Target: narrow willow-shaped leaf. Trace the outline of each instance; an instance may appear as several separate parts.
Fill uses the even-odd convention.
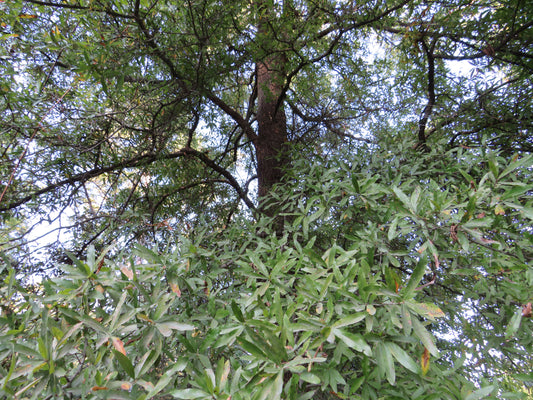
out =
[[[165,322],[157,322],[156,325],[157,328],[163,336],[167,337],[170,336],[172,330],[184,331],[188,331],[193,330],[196,328],[194,326],[190,324],[173,321],[167,321]]]
[[[332,326],[334,328],[339,328],[347,326],[356,324],[364,319],[367,315],[366,313],[362,312],[358,313],[342,318],[334,323]]]
[[[346,331],[335,327],[332,331],[332,334],[337,337],[349,347],[359,352],[363,352],[366,356],[371,356],[372,352],[370,347],[363,338],[360,334],[353,334]]]
[[[427,255],[425,251],[421,256],[417,264],[412,273],[406,286],[402,293],[403,298],[410,298],[419,284],[423,277],[425,273],[427,266]]]
[[[395,370],[392,355],[390,349],[386,347],[384,343],[379,343],[376,347],[376,353],[378,365],[379,369],[384,372],[387,379],[390,384],[393,385],[395,384],[396,378]]]
[[[516,158],[516,160],[512,162],[502,171],[498,177],[498,180],[501,180],[506,176],[513,171],[522,167],[523,166],[531,166],[531,159],[533,156],[530,154],[521,157],[520,159]]]
[[[119,363],[124,370],[131,378],[135,378],[135,371],[133,366],[131,362],[127,356],[116,350],[113,350],[113,353],[117,359]]]
[[[236,303],[234,300],[231,303],[231,308],[235,317],[236,317],[238,321],[242,323],[243,322],[245,321],[244,317],[240,308]]]
[[[390,342],[385,343],[386,346],[397,361],[403,366],[412,372],[418,373],[418,367],[416,363],[407,353],[407,352],[400,347],[396,343]]]
[[[178,389],[170,391],[170,395],[177,399],[191,400],[192,399],[202,399],[211,398],[210,394],[199,389],[195,389],[189,388],[191,389]]]
[[[519,308],[513,316],[510,321],[505,331],[505,338],[508,339],[512,337],[518,330],[519,329],[522,318],[522,312]]]
[[[392,189],[393,191],[401,202],[408,208],[411,206],[411,203],[409,198],[401,189],[397,187],[393,187]]]
[[[496,387],[492,385],[477,390],[469,394],[465,399],[466,400],[478,400],[483,398],[488,395],[494,391]]]
[[[411,320],[413,324],[413,328],[416,335],[421,341],[425,347],[434,357],[439,357],[439,352],[437,348],[434,343],[433,339],[431,335],[417,318],[413,317],[412,316]]]
[[[236,339],[240,346],[247,352],[253,355],[262,359],[268,358],[266,354],[259,347],[245,339],[239,337],[239,338]]]
[[[155,350],[150,350],[146,352],[136,364],[135,369],[135,376],[140,377],[145,374],[158,358],[160,354],[160,352],[154,349]]]
[[[411,315],[409,311],[409,310],[405,304],[402,304],[401,309],[402,325],[403,331],[406,336],[410,336],[412,330],[412,326]]]

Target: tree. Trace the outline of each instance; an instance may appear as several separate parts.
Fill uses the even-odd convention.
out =
[[[4,395],[19,398],[218,398],[222,399],[399,398],[525,398],[531,394],[531,219],[532,27],[525,2],[397,1],[393,2],[263,1],[225,3],[214,1],[115,1],[65,2],[22,0],[3,5],[2,158],[3,187],[1,197],[3,278],[0,376]],[[68,243],[50,242],[46,260],[32,258],[32,227],[55,218],[70,235]],[[469,65],[468,75],[451,70],[458,60]]]

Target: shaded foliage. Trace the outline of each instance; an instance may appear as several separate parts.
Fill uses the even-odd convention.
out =
[[[335,160],[295,164],[297,175],[278,190],[278,198],[293,221],[281,239],[268,227],[272,221],[267,218],[255,223],[241,219],[218,231],[203,230],[177,237],[169,248],[149,249],[138,244],[136,250],[115,256],[90,250],[87,260],[62,266],[63,275],[37,285],[35,293],[18,285],[12,272],[3,293],[4,305],[13,311],[4,315],[2,342],[4,393],[30,397],[47,390],[54,396],[85,398],[218,398],[222,399],[307,398],[393,398],[448,399],[479,398],[492,393],[493,398],[527,398],[529,389],[518,389],[531,369],[531,318],[521,307],[531,301],[532,269],[525,262],[531,258],[531,201],[526,183],[519,181],[531,158],[504,159],[492,153],[473,156],[461,149],[418,155],[418,162],[403,165],[401,158],[413,149],[394,153],[368,149],[348,162]],[[259,225],[269,234],[262,238],[248,233]],[[477,390],[472,381],[479,381],[483,387]]]
[[[0,290],[0,393],[12,398],[207,399],[440,399],[525,398],[531,397],[532,209],[531,193],[532,31],[527,2],[408,1],[217,1],[67,1],[20,0],[0,3],[2,15],[0,43],[1,171]],[[48,229],[57,237],[40,237]]]

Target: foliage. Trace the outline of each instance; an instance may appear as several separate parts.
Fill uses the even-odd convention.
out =
[[[527,398],[532,396],[532,181],[533,63],[533,30],[527,1],[396,0],[392,1],[264,0],[223,2],[216,0],[81,0],[63,1],[17,0],[0,3],[0,248],[0,394],[7,398],[168,399],[438,399]]]
[[[424,140],[446,138],[452,146],[485,146],[510,157],[517,152],[531,152],[532,93],[530,44],[533,39],[524,1],[467,3],[443,1],[346,2],[322,1],[249,2],[187,1],[182,8],[170,1],[109,1],[51,2],[20,0],[0,3],[2,16],[0,98],[2,142],[0,169],[6,183],[2,188],[0,208],[4,219],[24,220],[27,228],[19,243],[34,240],[35,233],[49,224],[65,233],[61,240],[49,240],[43,259],[63,261],[66,249],[82,257],[90,243],[101,250],[115,241],[131,244],[138,240],[153,244],[170,236],[153,228],[161,223],[183,232],[196,226],[202,214],[224,226],[242,203],[254,214],[253,177],[265,171],[257,171],[257,62],[272,53],[283,53],[285,62],[278,102],[285,103],[287,142],[305,144],[303,151],[311,157],[313,152],[335,152],[338,147],[354,149],[363,141],[395,141],[398,134],[408,132]],[[28,255],[21,260],[29,271],[51,273],[53,262],[37,263]],[[264,38],[255,36],[256,24],[267,17],[270,29]],[[457,73],[459,61],[461,66],[468,71]]]
[[[3,394],[20,398],[80,398],[275,399],[348,398],[441,399],[526,398],[531,389],[524,381],[529,381],[532,328],[531,317],[522,313],[522,306],[532,301],[533,271],[524,261],[531,257],[531,200],[527,195],[529,187],[519,179],[530,164],[530,157],[504,159],[493,153],[478,156],[456,148],[447,152],[419,155],[418,162],[408,165],[401,162],[406,152],[371,151],[372,159],[356,157],[350,163],[336,160],[297,165],[298,176],[277,190],[292,221],[283,238],[271,233],[268,219],[255,223],[240,220],[220,232],[199,231],[180,237],[167,248],[149,249],[140,245],[132,252],[113,256],[91,249],[85,262],[74,258],[72,265],[61,265],[62,275],[27,288],[17,285],[13,270],[4,270],[6,285],[2,293],[4,312],[1,341]],[[249,235],[259,225],[267,235]],[[467,375],[481,381],[478,389]]]

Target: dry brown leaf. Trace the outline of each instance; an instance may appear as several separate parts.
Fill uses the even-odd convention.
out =
[[[126,266],[122,266],[121,265],[120,270],[129,280],[133,280],[134,275],[132,270]]]
[[[113,347],[118,351],[124,355],[126,355],[126,351],[123,343],[119,338],[113,337],[112,339]]]
[[[421,357],[420,363],[421,361],[421,367],[423,376],[425,376],[429,370],[430,354],[429,350],[426,348],[424,348],[424,351]]]
[[[171,281],[170,286],[172,291],[179,297],[181,297],[181,291],[178,284],[176,283],[172,283]]]

